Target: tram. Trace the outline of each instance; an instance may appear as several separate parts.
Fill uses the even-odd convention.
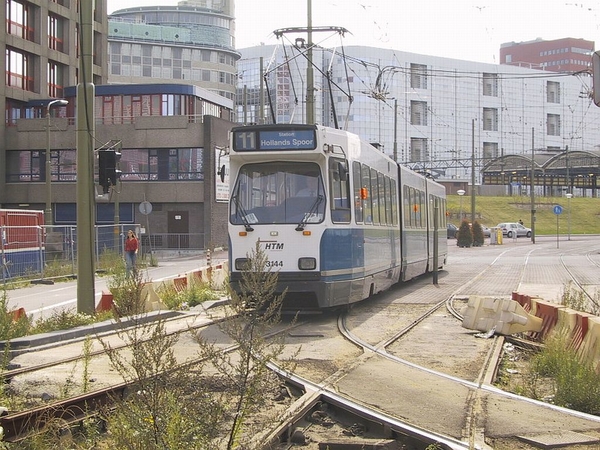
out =
[[[287,289],[283,307],[314,309],[338,307],[360,301],[402,282],[443,267],[447,257],[445,188],[438,183],[395,162],[372,145],[362,141],[357,135],[342,130],[316,125],[278,124],[234,127],[231,132],[229,158],[230,166],[229,243],[230,281],[232,288],[238,292],[242,273],[257,242],[268,258],[268,270],[278,272],[278,294]]]

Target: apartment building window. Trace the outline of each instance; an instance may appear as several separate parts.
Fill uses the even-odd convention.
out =
[[[552,81],[547,81],[547,102],[550,103],[560,103],[561,101],[560,90],[560,85],[558,82]]]
[[[29,4],[20,2],[13,0],[6,0],[6,33],[10,35],[16,36],[29,41],[34,41],[34,35],[33,22],[34,20],[32,7]]]
[[[483,142],[483,156],[484,160],[490,160],[498,157],[498,143],[494,142]]]
[[[560,136],[561,134],[560,123],[560,115],[554,114],[547,114],[547,135],[552,136]]]
[[[483,108],[483,131],[498,131],[498,109],[494,108]]]
[[[428,144],[426,138],[411,138],[410,158],[410,162],[426,161],[429,159]]]
[[[64,81],[67,68],[63,65],[49,59],[48,64],[47,72],[48,82],[48,95],[51,97],[63,97]]]
[[[483,96],[489,96],[498,97],[498,74],[490,73],[483,73]]]
[[[427,125],[427,102],[417,101],[411,101],[411,125]]]
[[[64,42],[65,28],[63,20],[59,17],[55,15],[50,14],[48,18],[48,44],[49,48],[57,51],[64,52]]]
[[[427,66],[420,64],[411,64],[410,69],[411,78],[410,80],[411,84],[411,88],[418,89],[427,89]]]
[[[33,76],[31,76],[35,56],[6,46],[6,63],[5,82],[6,86],[17,88],[27,91],[33,91],[34,85],[34,81]]]

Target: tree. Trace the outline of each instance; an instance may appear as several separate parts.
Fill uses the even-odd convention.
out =
[[[278,337],[269,336],[269,331],[280,322],[281,310],[285,291],[280,295],[276,294],[277,281],[278,275],[267,266],[268,258],[257,241],[254,251],[248,256],[248,262],[242,274],[239,293],[230,290],[231,302],[224,321],[219,323],[219,328],[234,341],[237,347],[236,353],[225,353],[198,336],[201,349],[222,378],[229,385],[221,400],[224,411],[223,423],[230,427],[226,446],[228,450],[236,448],[245,448],[246,440],[253,439],[276,420],[279,415],[274,411],[274,417],[263,417],[261,424],[253,423],[254,430],[249,430],[248,420],[251,415],[261,410],[274,390],[279,388],[277,381],[268,366],[269,362],[277,360],[279,365],[291,371],[295,353],[283,362],[281,358],[284,350],[283,334]]]
[[[457,244],[460,247],[470,247],[473,243],[473,235],[471,229],[467,220],[463,220],[460,226],[458,231]]]
[[[482,246],[484,243],[484,236],[483,229],[481,225],[478,221],[475,221],[472,226],[473,246]]]

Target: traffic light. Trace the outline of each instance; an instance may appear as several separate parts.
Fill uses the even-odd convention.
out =
[[[116,185],[117,181],[121,175],[121,170],[119,170],[118,165],[121,158],[121,153],[114,150],[101,150],[98,152],[99,158],[99,183],[103,188],[103,193],[109,193],[110,187]]]

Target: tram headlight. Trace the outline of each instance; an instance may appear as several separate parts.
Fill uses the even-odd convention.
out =
[[[249,266],[250,262],[248,258],[237,258],[235,261],[235,269],[239,271],[247,270],[251,267]]]
[[[302,257],[304,258],[299,258],[298,263],[298,268],[301,270],[312,270],[316,269],[316,259],[311,257]]]

